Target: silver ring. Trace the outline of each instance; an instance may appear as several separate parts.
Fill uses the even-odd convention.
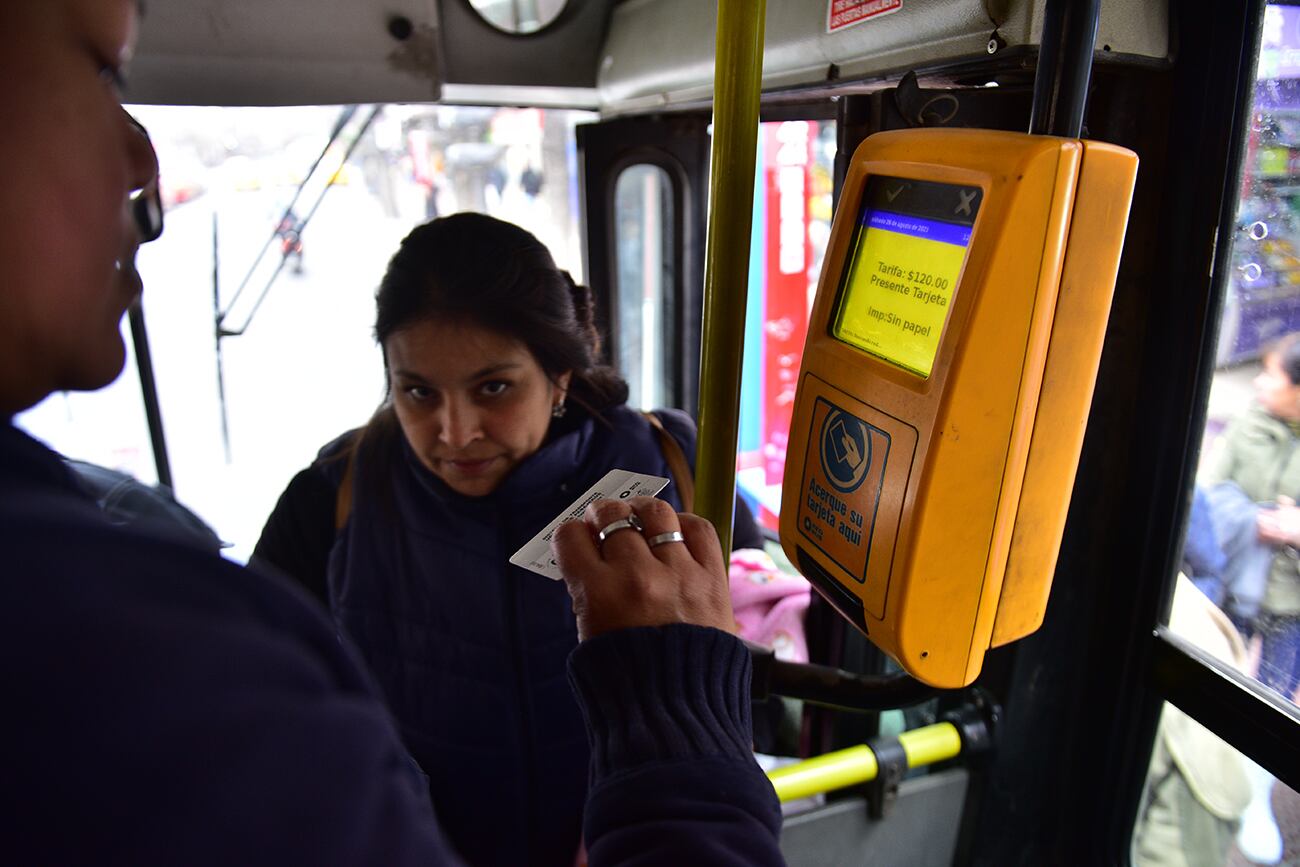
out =
[[[598,545],[603,545],[603,543],[611,534],[620,530],[629,529],[633,529],[639,533],[643,532],[644,528],[640,520],[634,512],[626,517],[612,522],[597,532],[597,541]]]
[[[685,542],[685,536],[679,531],[673,531],[656,535],[647,539],[647,542],[650,547],[676,542]]]

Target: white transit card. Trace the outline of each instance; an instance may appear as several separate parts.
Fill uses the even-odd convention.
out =
[[[550,543],[555,531],[561,524],[580,519],[589,504],[602,499],[625,499],[635,496],[654,496],[669,483],[667,478],[615,469],[610,471],[553,520],[540,532],[511,556],[509,562],[555,580],[562,580],[562,574],[552,555]]]

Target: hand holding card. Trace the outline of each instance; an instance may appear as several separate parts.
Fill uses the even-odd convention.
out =
[[[580,522],[568,522],[556,528],[551,548],[573,600],[580,641],[619,629],[684,623],[735,631],[727,574],[717,534],[709,522],[691,514],[677,514],[667,502],[649,497],[632,497],[624,500],[602,499],[587,506]]]
[[[567,522],[582,520],[585,509],[591,504],[602,499],[625,500],[637,496],[653,497],[669,483],[667,478],[615,469],[605,475],[512,556],[509,562],[554,580],[562,580],[563,576],[552,554],[551,541],[558,527]]]

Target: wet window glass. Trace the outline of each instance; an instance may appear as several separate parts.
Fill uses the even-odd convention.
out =
[[[246,560],[267,516],[292,475],[311,461],[320,446],[343,431],[364,424],[386,393],[381,358],[373,339],[374,294],[388,260],[409,230],[430,218],[464,210],[482,211],[521,225],[547,245],[560,265],[581,280],[581,247],[577,231],[574,124],[592,119],[588,113],[505,108],[390,105],[386,106],[262,108],[131,107],[157,146],[166,225],[162,238],[141,248],[138,258],[161,411],[177,497],[200,515],[229,543],[228,557]],[[138,380],[130,367],[110,388],[91,394],[56,394],[16,419],[19,425],[64,453],[152,481],[156,479]]]
[[[1228,285],[1218,344],[1217,362],[1182,561],[1182,572],[1235,626],[1249,651],[1245,671],[1280,697],[1293,702],[1300,679],[1300,531],[1300,343],[1300,7],[1269,6],[1265,19],[1258,76],[1253,95]]]
[[[1175,706],[1166,703],[1162,711],[1133,839],[1133,863],[1139,867],[1176,864],[1209,865],[1295,864],[1300,856],[1300,796]],[[1186,576],[1178,576],[1169,625],[1229,667],[1246,672],[1258,662],[1239,628]]]
[[[618,176],[615,191],[616,249],[616,347],[619,370],[629,384],[629,405],[643,409],[652,409],[669,404],[671,360],[678,356],[673,350],[678,333],[674,323],[674,212],[672,183],[666,171],[654,165],[643,164],[629,167]]]
[[[1137,867],[1177,864],[1224,865],[1228,867],[1293,864],[1300,849],[1300,795],[1171,705],[1164,706],[1133,841],[1132,863]]]

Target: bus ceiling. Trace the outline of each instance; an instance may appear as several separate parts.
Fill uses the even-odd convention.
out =
[[[524,105],[597,109],[607,116],[707,106],[712,96],[716,4],[707,0],[371,0],[170,0],[148,6],[128,96],[132,103],[187,105],[290,105],[374,103],[378,102]],[[906,71],[969,70],[976,78],[992,69],[1031,72],[1044,17],[1044,0],[783,0],[767,4],[763,89],[772,98],[804,98],[823,89],[887,81]],[[1097,42],[1097,60],[1162,64],[1170,53],[1167,4],[1140,0],[1103,0]],[[522,33],[505,32],[524,6],[541,18],[522,22]]]

